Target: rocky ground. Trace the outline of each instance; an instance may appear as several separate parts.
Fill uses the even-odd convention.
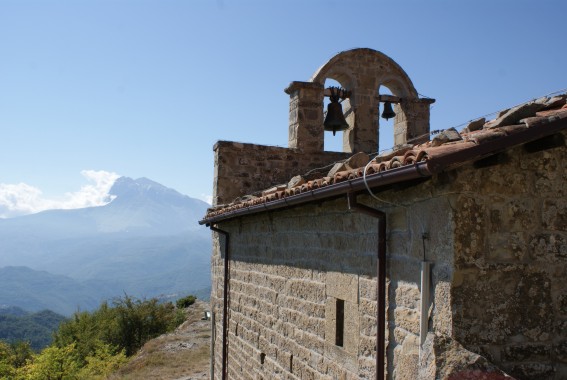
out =
[[[209,309],[209,304],[198,300],[195,304],[186,309],[187,320],[172,333],[165,334],[146,343],[137,355],[125,366],[108,379],[113,380],[135,380],[144,379],[167,380],[198,380],[209,379],[209,363],[211,328],[209,320],[203,320],[204,312]]]

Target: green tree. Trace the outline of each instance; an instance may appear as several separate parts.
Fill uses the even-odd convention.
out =
[[[74,343],[63,347],[51,346],[45,349],[32,361],[31,361],[19,371],[20,378],[28,380],[79,380],[78,374],[81,367],[77,351]]]
[[[0,379],[5,380],[11,380],[17,378],[18,369],[24,367],[33,357],[33,352],[29,342],[25,342],[7,343],[0,340]]]
[[[54,335],[54,344],[58,347],[64,347],[75,343],[81,365],[86,365],[86,357],[94,355],[98,342],[104,342],[111,343],[115,335],[119,333],[116,326],[116,311],[109,307],[107,302],[103,302],[98,309],[91,313],[87,312],[76,312],[71,319],[61,324],[58,330]]]
[[[0,341],[0,379],[12,379],[15,374],[16,369],[13,364],[12,350],[8,344],[4,342]]]
[[[30,342],[18,341],[20,342],[11,343],[10,346],[12,353],[12,364],[15,368],[19,368],[24,366],[28,361],[32,359],[33,355],[33,351]]]
[[[172,330],[185,320],[182,312],[176,309],[172,303],[159,303],[158,299],[141,300],[126,295],[122,298],[115,299],[110,307],[106,301],[100,308],[91,313],[85,312],[78,312],[67,322],[62,323],[54,338],[54,343],[58,348],[74,343],[79,354],[79,359],[82,366],[86,365],[86,357],[94,356],[99,342],[109,345],[118,352],[123,349],[126,356],[131,356],[139,350],[145,342],[155,337]]]
[[[119,367],[127,362],[127,359],[124,350],[117,352],[113,346],[97,341],[94,355],[86,357],[86,365],[79,371],[79,378],[94,380],[105,379],[112,373],[116,371]]]
[[[113,337],[116,339],[113,343],[120,347],[124,348],[127,356],[133,355],[136,351],[142,347],[145,342],[173,329],[178,321],[174,307],[172,303],[159,304],[158,299],[141,300],[126,296],[123,298],[119,299],[114,302],[118,327],[118,333]]]
[[[181,298],[176,301],[176,306],[179,308],[186,308],[190,306],[195,303],[196,299],[197,298],[193,295],[188,295],[188,296]]]
[[[185,320],[183,312],[171,303],[160,303],[157,299],[141,300],[127,296],[114,300],[111,307],[106,301],[94,312],[76,312],[72,318],[62,323],[54,336],[53,344],[35,356],[29,342],[8,343],[0,341],[0,380],[73,380],[77,379],[101,380],[106,378],[127,361],[127,357],[132,355],[140,349],[145,342],[157,336],[172,330]]]

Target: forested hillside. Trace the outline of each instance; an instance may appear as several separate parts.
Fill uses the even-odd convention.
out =
[[[194,297],[187,297],[176,306],[170,302],[161,303],[156,299],[143,300],[125,296],[110,303],[105,302],[93,312],[77,312],[69,319],[60,324],[54,335],[54,341],[39,353],[34,353],[30,345],[24,342],[11,343],[0,341],[0,379],[23,380],[67,379],[104,379],[123,365],[149,340],[172,330],[185,321],[186,317],[182,307],[195,301]]]
[[[48,310],[32,313],[27,312],[22,309],[14,307],[8,308],[0,308],[0,340],[10,343],[14,343],[20,341],[28,342],[33,350],[38,351],[51,344],[53,332],[57,330],[61,322],[65,321],[65,317]]]

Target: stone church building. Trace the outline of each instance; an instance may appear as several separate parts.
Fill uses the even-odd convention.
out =
[[[215,145],[214,203],[200,223],[213,229],[212,283],[213,338],[211,371],[217,379],[567,379],[567,147],[567,95],[547,96],[501,112],[491,120],[475,120],[462,130],[430,131],[429,110],[434,100],[420,97],[404,70],[389,57],[372,49],[354,49],[337,54],[315,72],[308,82],[292,82],[285,91],[290,97],[288,148],[221,141]],[[337,92],[324,86],[328,78],[340,83],[339,97],[346,120],[337,124],[343,131],[343,152],[324,151],[325,102]],[[380,111],[393,105],[395,149],[378,155]]]

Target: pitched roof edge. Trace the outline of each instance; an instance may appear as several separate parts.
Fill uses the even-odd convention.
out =
[[[266,200],[262,203],[231,208],[230,206],[224,209],[218,214],[210,213],[198,223],[207,225],[251,214],[295,206],[318,200],[326,199],[352,192],[399,183],[414,179],[429,177],[433,175],[459,166],[503,151],[515,146],[533,141],[556,133],[567,128],[567,117],[552,117],[550,118],[540,118],[537,127],[531,126],[524,129],[510,129],[510,134],[461,150],[449,150],[445,153],[432,157],[425,161],[421,161],[411,165],[407,165],[362,177],[354,178],[297,194],[273,200]]]
[[[507,135],[464,149],[433,157],[428,160],[428,169],[434,174],[463,164],[464,163],[479,159],[501,152],[517,145],[524,144],[559,132],[567,128],[567,117],[553,117],[551,118],[540,118],[538,125],[531,125],[527,128],[523,129],[514,129],[510,128]]]
[[[226,211],[219,215],[206,217],[198,223],[208,225],[246,215],[295,206],[317,200],[325,199],[352,192],[365,190],[367,185],[371,188],[403,182],[414,179],[429,177],[433,174],[428,169],[427,161],[423,161],[413,165],[409,165],[366,176],[366,178],[361,177],[330,185],[298,194],[259,204],[235,209],[236,210]]]

